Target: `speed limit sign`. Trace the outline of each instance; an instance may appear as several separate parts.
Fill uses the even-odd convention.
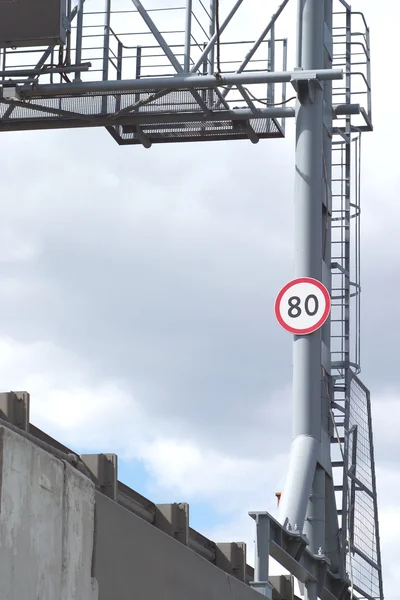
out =
[[[331,304],[329,293],[325,286],[317,280],[310,278],[298,278],[285,285],[279,293],[275,302],[275,314],[278,321],[283,328],[292,333],[298,335],[304,335],[309,334],[319,329],[325,322],[330,312]]]

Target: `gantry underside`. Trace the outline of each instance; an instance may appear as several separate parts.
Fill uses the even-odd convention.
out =
[[[105,127],[119,144],[142,144],[146,146],[155,143],[250,139],[254,142],[264,138],[280,138],[285,135],[277,119],[263,116],[263,110],[252,111],[248,109],[228,109],[222,104],[218,90],[212,89],[204,89],[197,92],[203,103],[202,108],[191,92],[184,90],[176,90],[165,93],[159,99],[151,99],[160,91],[147,89],[129,92],[111,91],[106,94],[102,93],[56,97],[36,97],[27,101],[1,99],[0,110],[0,131],[81,127]]]

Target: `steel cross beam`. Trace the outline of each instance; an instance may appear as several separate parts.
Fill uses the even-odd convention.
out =
[[[160,46],[178,74],[185,72],[183,68],[155,24],[139,0],[131,0],[142,18],[154,36]],[[210,112],[206,104],[196,90],[191,90],[192,95],[207,115],[211,113]]]
[[[290,0],[284,0],[276,12],[272,17],[269,23],[252,47],[241,64],[237,69],[236,73],[242,73],[251,60],[254,55],[269,33],[273,28],[277,20]],[[227,96],[231,88],[229,87],[222,93],[223,99]]]
[[[195,73],[199,68],[202,64],[204,60],[208,55],[214,47],[217,40],[217,33],[214,33],[200,57],[191,70],[191,73]],[[243,0],[238,0],[228,15],[225,20],[221,25],[219,29],[219,35],[221,35],[224,30],[227,26],[237,11],[241,4],[242,4]]]
[[[154,78],[108,81],[62,83],[58,84],[34,84],[17,86],[17,91],[23,98],[46,97],[57,97],[98,93],[129,92],[138,90],[143,91],[150,90],[154,91],[163,90],[188,90],[211,89],[227,86],[246,85],[268,83],[296,82],[300,79],[307,81],[322,81],[339,80],[343,78],[343,71],[339,69],[319,69],[313,70],[278,72],[249,72],[234,74],[228,74],[218,77],[211,75],[192,75],[184,74],[166,78]]]
[[[350,600],[349,581],[330,571],[330,562],[324,554],[320,556],[312,554],[307,548],[309,541],[300,531],[286,528],[273,518],[267,511],[248,513],[257,523],[256,554],[254,580],[250,585],[259,591],[265,596],[272,598],[272,590],[268,580],[268,565],[270,556],[295,576],[298,581],[306,585],[315,584],[318,591],[318,597],[322,600]]]

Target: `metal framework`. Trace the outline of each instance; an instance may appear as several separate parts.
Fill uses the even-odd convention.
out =
[[[296,175],[295,214],[296,276],[320,279],[332,293],[331,317],[319,332],[294,338],[294,430],[288,477],[281,504],[279,522],[265,512],[251,513],[257,528],[256,561],[252,586],[271,598],[267,558],[272,555],[304,585],[305,598],[383,600],[382,575],[369,391],[359,381],[360,365],[360,183],[361,133],[372,130],[369,30],[362,14],[353,12],[345,0],[298,0],[297,60],[295,69],[287,71],[287,40],[275,36],[275,24],[290,0],[283,0],[270,20],[266,19],[255,39],[242,41],[227,35],[247,0],[231,0],[223,16],[219,0],[187,0],[183,6],[147,9],[137,0],[79,0],[75,7],[66,1],[65,28],[47,48],[40,43],[15,47],[14,40],[0,39],[0,131],[67,128],[104,127],[119,144],[138,144],[148,148],[154,143],[244,139],[256,143],[263,138],[283,138],[286,118],[296,118]],[[58,13],[57,27],[43,37],[52,40],[61,21]],[[20,19],[28,19],[34,8],[26,8]],[[6,4],[0,5],[3,32]],[[24,27],[25,36],[30,39],[29,28]]]
[[[41,48],[4,48],[0,74],[3,86],[0,113],[0,130],[36,129],[104,126],[119,144],[141,144],[148,148],[153,143],[212,140],[249,139],[255,143],[261,138],[284,136],[284,117],[294,117],[294,108],[286,108],[286,83],[292,80],[287,72],[287,40],[275,38],[275,22],[290,0],[285,0],[255,41],[239,41],[225,37],[225,29],[234,24],[243,0],[237,0],[223,20],[219,20],[218,1],[212,0],[209,11],[201,0],[187,0],[186,5],[146,11],[139,0],[123,0],[117,3],[106,0],[104,8],[100,9],[98,0],[79,0],[78,5],[68,12],[69,27],[65,46]]]

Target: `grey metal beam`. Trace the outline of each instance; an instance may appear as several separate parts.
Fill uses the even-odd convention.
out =
[[[215,32],[206,46],[200,57],[191,70],[192,73],[195,73],[203,63],[205,58],[206,58],[214,46],[216,42],[217,38],[217,34]],[[221,25],[219,29],[219,35],[221,35],[240,6],[244,0],[237,0],[234,6],[224,21]]]
[[[82,58],[83,22],[84,0],[79,0],[77,6],[78,11],[77,14],[77,22],[76,37],[75,60],[76,64],[80,66]],[[75,80],[80,80],[80,75],[78,71],[75,76]]]
[[[324,3],[319,0],[298,0],[301,4],[301,18],[298,24],[298,36],[302,40],[299,78],[295,83],[299,99],[296,123],[296,153],[294,217],[295,221],[295,277],[308,277],[322,281],[322,242],[323,154],[323,92],[320,83],[308,79],[307,70],[322,68],[324,56],[323,36],[324,26]],[[303,532],[304,520],[312,491],[312,484],[317,463],[327,452],[322,453],[321,440],[322,411],[321,390],[321,330],[308,335],[294,336],[293,351],[293,442],[291,447],[288,473],[280,507],[280,522],[287,520],[292,526],[297,522],[298,529]],[[314,527],[311,546],[313,553],[321,546],[323,522],[319,519],[320,527]],[[319,480],[313,484],[320,490],[324,487]],[[299,447],[304,449],[303,455],[298,454]]]
[[[272,17],[269,23],[251,49],[246,56],[244,60],[239,67],[236,72],[238,73],[242,73],[251,60],[255,53],[263,42],[268,34],[274,27],[276,21],[290,0],[284,0],[276,12]],[[222,95],[224,98],[228,95],[232,88],[231,86],[223,91]]]
[[[215,38],[215,43],[211,44],[209,52],[209,57],[207,61],[207,72],[209,75],[213,75],[215,70],[215,44],[217,40],[216,33],[216,26],[217,0],[210,0],[209,6],[210,6],[209,34],[209,39],[212,40]],[[204,58],[205,59],[207,55],[205,55]],[[203,61],[199,64],[201,64],[205,61]],[[205,49],[207,49],[207,44]]]
[[[249,107],[256,116],[257,113],[257,109],[254,104],[252,100],[246,90],[242,85],[238,85],[237,87],[238,91],[239,91]]]
[[[266,72],[249,72],[237,74],[226,74],[219,78],[207,75],[197,76],[183,74],[169,78],[152,78],[115,81],[80,82],[57,84],[39,84],[18,86],[18,90],[21,95],[27,98],[44,96],[49,97],[58,97],[66,95],[81,95],[93,93],[120,92],[129,92],[137,90],[161,90],[166,89],[171,90],[216,88],[226,85],[246,85],[268,83],[296,82],[300,75],[304,79],[320,81],[331,80],[341,80],[343,76],[343,70],[327,69],[319,69],[317,70],[272,73]]]
[[[299,532],[288,531],[266,511],[248,513],[252,518],[260,520],[264,519],[269,521],[269,531],[270,535],[269,546],[269,555],[278,562],[303,584],[313,583],[317,584],[321,600],[350,600],[350,593],[348,589],[350,583],[347,579],[343,579],[329,571],[327,559],[323,556],[314,555],[307,549],[308,541],[306,537]]]
[[[176,57],[160,32],[149,15],[149,14],[143,6],[139,0],[131,0],[134,6],[135,6],[143,20],[146,24],[154,36],[157,42],[162,49],[176,71],[178,73],[182,73],[183,69],[180,64]]]
[[[103,64],[102,68],[103,76],[103,81],[106,81],[108,79],[109,65],[108,66],[109,58],[110,34],[111,12],[111,0],[105,0],[105,11],[104,15],[105,19],[104,27],[103,48]]]
[[[185,26],[185,38],[184,61],[184,72],[187,73],[190,71],[191,51],[191,36],[192,14],[192,0],[186,0]]]
[[[153,114],[135,113],[128,116],[125,115],[112,120],[106,115],[88,117],[84,115],[54,118],[46,118],[40,117],[36,118],[0,120],[0,131],[35,130],[73,128],[107,127],[118,125],[129,127],[140,125],[184,123],[207,122],[207,118],[201,113],[195,112],[182,114]],[[259,109],[256,117],[250,109],[240,109],[229,111],[218,111],[213,113],[213,118],[217,121],[233,121],[258,118],[262,119],[269,118],[291,118],[295,116],[294,109],[281,107]],[[41,111],[45,108],[41,107]]]
[[[89,62],[78,65],[72,65],[60,67],[42,68],[23,69],[19,69],[0,71],[0,77],[4,78],[6,77],[10,78],[15,77],[31,77],[37,76],[42,74],[45,75],[59,73],[78,73],[88,71],[93,64]],[[13,82],[5,81],[7,82],[3,82],[4,87],[13,86]]]
[[[245,58],[235,73],[242,73],[260,46],[263,42],[278,18],[279,17],[290,0],[284,0],[276,12],[272,17],[268,25],[263,31],[253,46],[247,54]],[[224,90],[223,95],[224,99],[226,97],[230,90],[231,89]]]

